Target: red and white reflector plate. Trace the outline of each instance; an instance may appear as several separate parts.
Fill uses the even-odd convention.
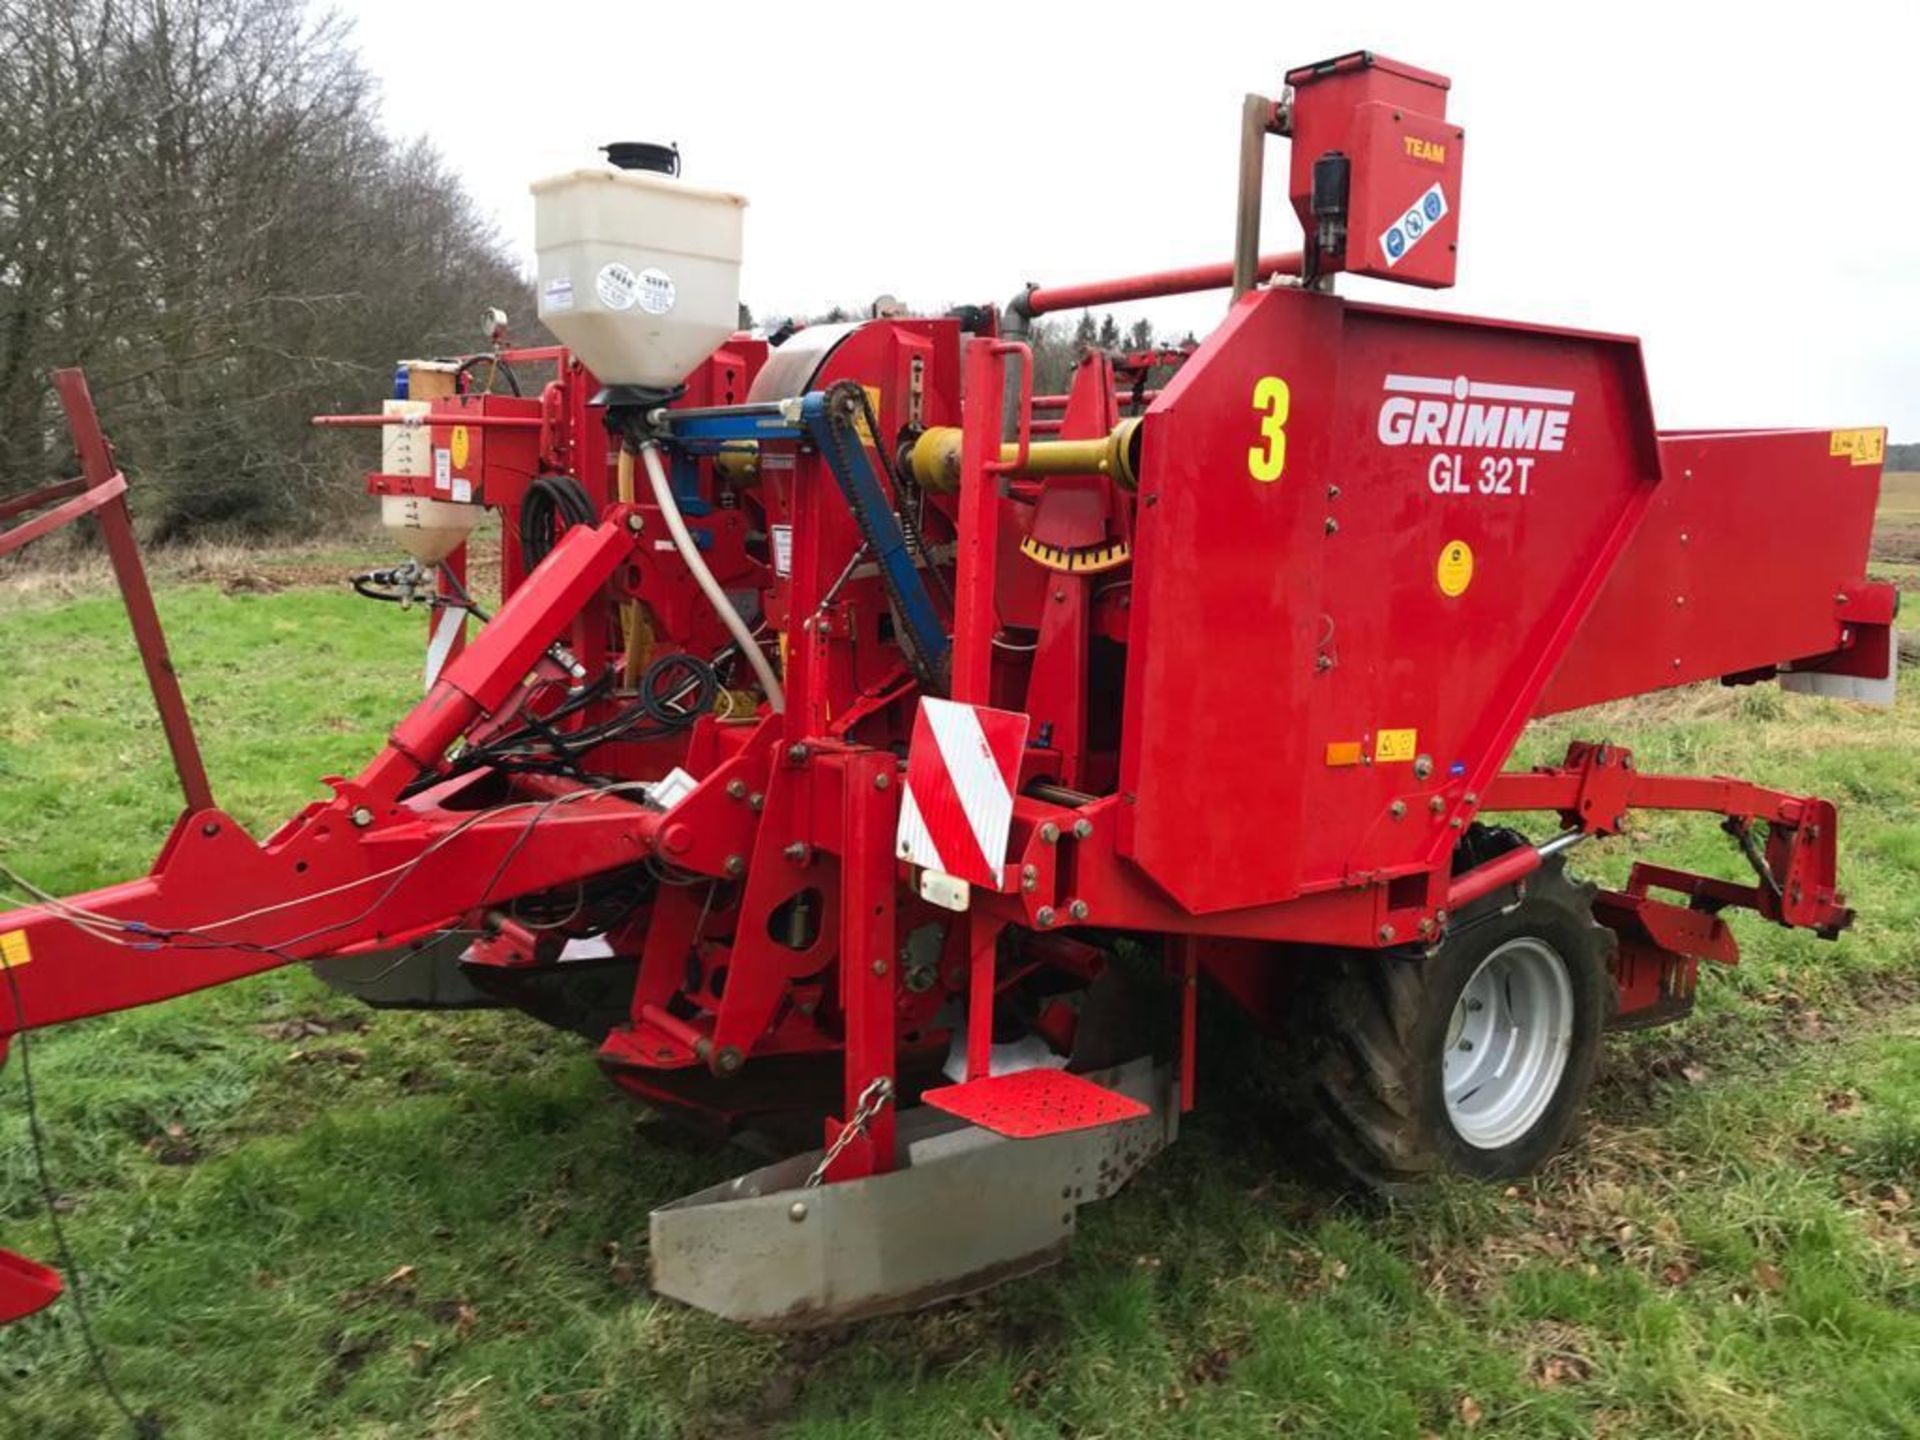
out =
[[[912,732],[895,852],[910,863],[990,889],[1000,889],[1020,764],[1029,726],[1027,715],[927,697],[921,701]]]
[[[1150,1106],[1077,1075],[1059,1069],[1040,1067],[928,1090],[920,1098],[928,1104],[1008,1138],[1030,1139],[1094,1128],[1147,1116],[1152,1112]]]

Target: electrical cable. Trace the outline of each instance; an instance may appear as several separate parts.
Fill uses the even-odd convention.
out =
[[[649,718],[670,729],[682,728],[712,707],[719,688],[719,680],[716,666],[688,653],[674,653],[657,658],[642,675],[639,686],[639,702]],[[662,695],[663,682],[680,672],[686,672],[686,682],[668,694]],[[690,700],[681,700],[690,690],[694,697]]]
[[[85,1297],[81,1273],[59,1213],[58,1198],[46,1156],[46,1141],[40,1115],[38,1095],[32,1074],[30,1033],[18,981],[12,965],[0,965],[10,989],[16,1027],[13,1038],[18,1042],[20,1074],[27,1115],[30,1144],[38,1186],[80,1336],[90,1367],[115,1409],[123,1416],[136,1440],[160,1440],[164,1433],[159,1419],[151,1412],[136,1414],[113,1378],[105,1349],[95,1335]]]

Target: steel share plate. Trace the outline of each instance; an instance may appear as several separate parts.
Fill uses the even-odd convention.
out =
[[[650,1216],[651,1285],[656,1292],[736,1322],[764,1328],[804,1329],[933,1304],[1044,1268],[1062,1258],[1073,1232],[1078,1205],[1111,1195],[1176,1135],[1179,1106],[1172,1069],[1141,1059],[1086,1078],[1148,1107],[1131,1119],[1024,1140],[1010,1139],[925,1105],[902,1112],[898,1128],[899,1169],[867,1179],[803,1188],[821,1152],[798,1155],[664,1205]]]

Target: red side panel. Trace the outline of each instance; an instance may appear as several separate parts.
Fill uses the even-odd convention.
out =
[[[1497,770],[1655,488],[1660,468],[1637,346],[1631,341],[1356,305],[1294,289],[1248,296],[1173,381],[1144,421],[1119,846],[1189,911],[1208,912],[1281,901],[1303,892],[1422,867],[1450,844],[1458,806]]]
[[[1850,437],[1874,432],[1822,431],[1674,434],[1660,439],[1667,481],[1542,697],[1539,713],[1562,711],[1614,698],[1817,656],[1840,647],[1849,599],[1861,595],[1882,474],[1878,449],[1848,445]]]

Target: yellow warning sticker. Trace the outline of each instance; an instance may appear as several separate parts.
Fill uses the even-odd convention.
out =
[[[30,963],[32,958],[28,934],[23,930],[14,930],[0,935],[0,968],[14,968]]]
[[[1417,757],[1417,729],[1390,729],[1377,732],[1374,745],[1374,762],[1379,763],[1411,762]]]
[[[877,419],[881,407],[882,391],[878,386],[863,385],[868,402]],[[870,444],[874,442],[874,438],[866,422],[865,413],[856,416],[855,428],[862,440]]]
[[[450,440],[451,460],[454,468],[463,469],[467,466],[470,455],[470,437],[468,427],[461,425],[452,428]]]
[[[1881,464],[1884,459],[1886,433],[1884,427],[1863,428],[1831,431],[1830,436],[1830,457],[1846,456],[1854,466]]]
[[[1465,592],[1471,584],[1474,571],[1474,556],[1470,546],[1462,540],[1448,541],[1441,551],[1436,566],[1436,581],[1442,593],[1449,598],[1456,598]]]

